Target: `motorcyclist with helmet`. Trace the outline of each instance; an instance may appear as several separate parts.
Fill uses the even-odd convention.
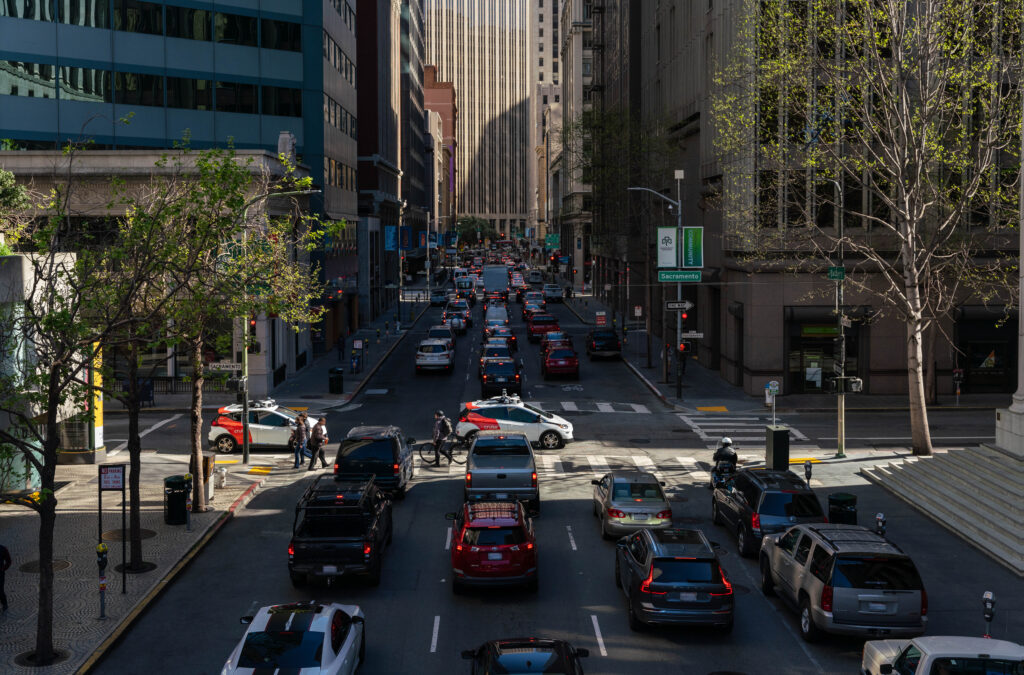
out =
[[[725,481],[728,476],[732,475],[736,471],[738,462],[737,454],[733,446],[731,438],[727,437],[723,437],[718,448],[715,452],[712,459],[713,467],[711,473],[711,487],[713,488]]]

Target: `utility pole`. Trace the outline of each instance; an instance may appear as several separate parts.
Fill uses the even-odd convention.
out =
[[[682,237],[681,185],[685,177],[685,170],[675,170],[674,175],[677,185],[677,198],[675,206],[677,211],[676,255],[677,261],[677,267],[681,267],[683,262]],[[677,320],[677,328],[676,351],[677,356],[676,367],[676,398],[682,398],[682,365],[683,353],[680,349],[682,342],[682,316],[681,312],[676,312]],[[682,283],[677,281],[677,301],[682,302]]]

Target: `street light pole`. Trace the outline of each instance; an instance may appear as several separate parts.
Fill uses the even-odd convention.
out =
[[[838,334],[833,374],[838,381],[836,389],[837,397],[837,447],[836,458],[845,458],[845,397],[846,379],[845,368],[846,356],[844,298],[845,267],[844,226],[844,193],[841,183],[835,179],[824,179],[834,185],[838,194],[837,205],[838,205],[837,226],[839,238],[838,249],[838,256],[839,266],[842,270],[842,277],[836,280],[836,309]]]

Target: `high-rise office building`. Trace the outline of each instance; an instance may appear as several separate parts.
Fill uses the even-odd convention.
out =
[[[529,197],[528,236],[543,243],[547,227],[547,212],[546,203],[549,177],[545,138],[548,124],[554,120],[560,120],[559,23],[558,0],[533,0],[531,11],[534,23],[532,72],[533,92],[533,102],[531,106],[531,136],[529,146],[531,150],[531,173],[528,184],[533,187]]]
[[[402,224],[410,228],[411,236],[411,248],[404,252],[406,272],[412,276],[423,270],[426,257],[426,236],[429,202],[427,180],[425,127],[423,67],[424,63],[423,0],[401,0],[401,119],[400,132],[402,136],[401,181],[401,194],[403,202]]]
[[[459,93],[457,195],[459,216],[475,216],[490,221],[499,232],[510,238],[524,236],[530,203],[534,190],[529,184],[530,166],[535,160],[530,141],[532,83],[530,75],[534,2],[530,0],[427,0],[427,63],[436,65],[439,78],[452,82]]]

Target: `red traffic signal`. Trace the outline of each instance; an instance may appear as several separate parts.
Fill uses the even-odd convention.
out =
[[[684,312],[681,313],[681,319],[684,321],[686,321],[688,317],[688,313],[684,311]]]
[[[249,321],[249,325],[250,329],[255,329],[257,325],[257,320],[255,317],[251,317]]]
[[[680,353],[681,352],[686,352],[687,350],[687,346],[686,342],[681,342],[678,348]]]

